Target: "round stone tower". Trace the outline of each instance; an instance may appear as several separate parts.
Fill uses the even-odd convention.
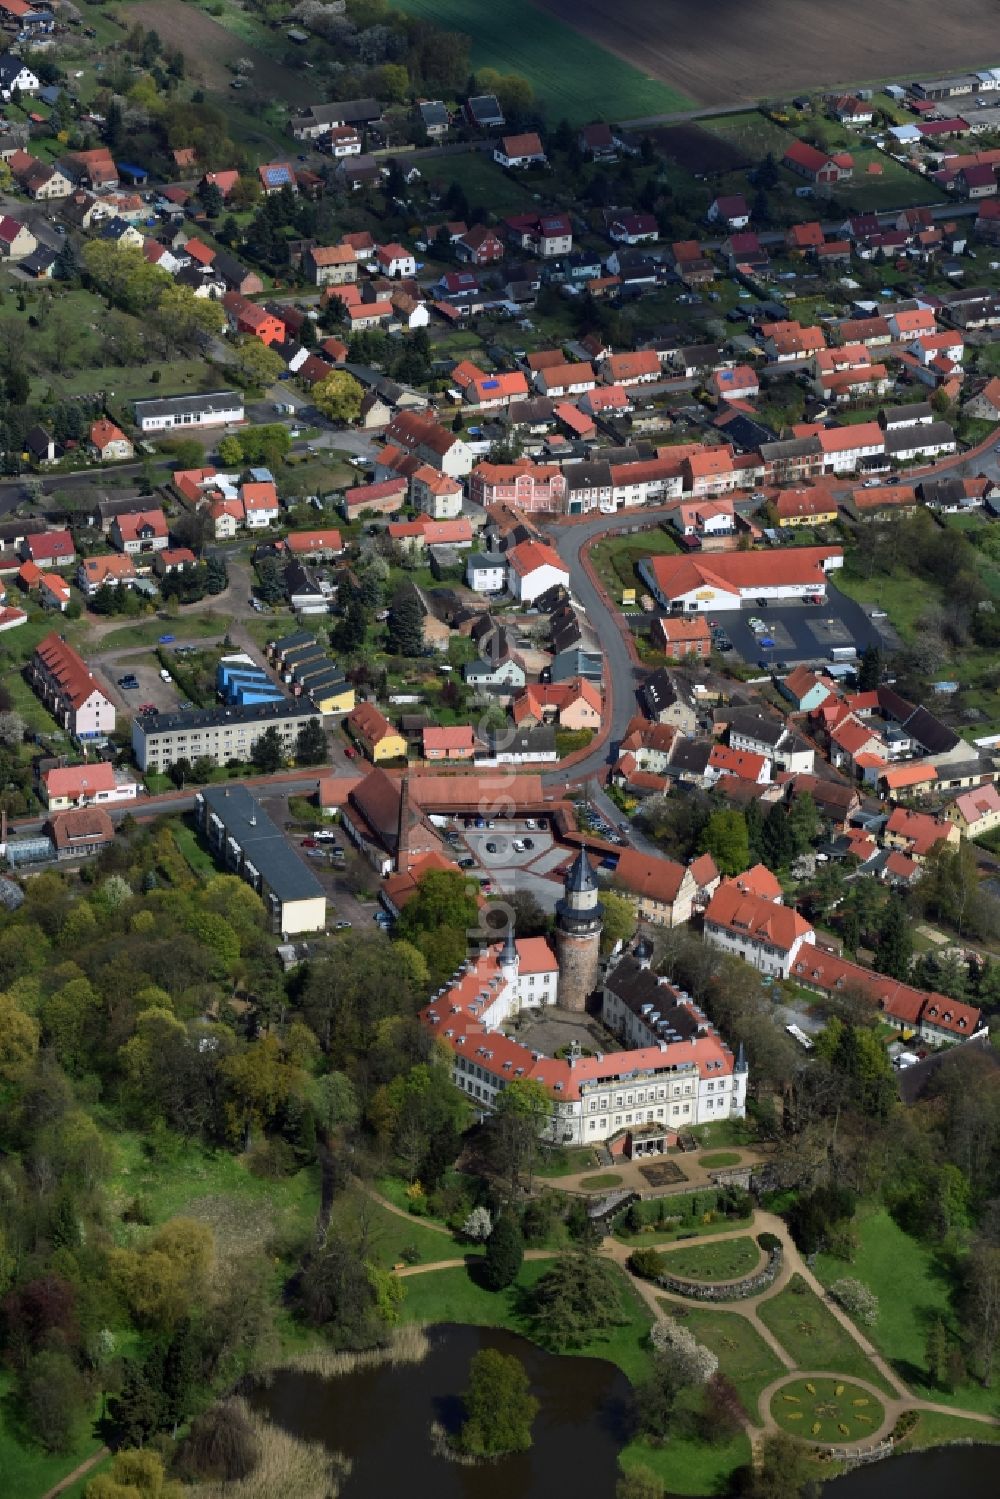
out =
[[[600,942],[603,924],[603,908],[598,898],[598,888],[584,850],[582,847],[567,876],[563,896],[556,906],[556,952],[559,969],[557,1004],[567,1009],[580,1012],[585,1010],[588,997],[598,984]]]

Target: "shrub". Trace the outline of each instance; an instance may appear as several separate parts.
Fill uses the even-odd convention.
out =
[[[632,1273],[644,1279],[657,1280],[664,1272],[667,1266],[667,1260],[664,1254],[654,1249],[637,1249],[630,1254],[627,1261],[628,1266]]]
[[[718,1359],[714,1352],[698,1342],[690,1331],[671,1319],[656,1322],[651,1330],[650,1337],[657,1354],[671,1367],[679,1384],[705,1385],[718,1371]]]
[[[265,1179],[275,1180],[293,1175],[298,1166],[293,1149],[284,1139],[262,1139],[252,1147],[248,1157],[248,1167],[252,1175]]]
[[[757,1242],[759,1246],[764,1252],[769,1253],[781,1247],[781,1241],[779,1237],[767,1231],[760,1233],[757,1237]]]
[[[877,1295],[859,1280],[851,1277],[846,1277],[833,1282],[830,1288],[830,1293],[849,1315],[867,1326],[872,1326],[877,1322],[879,1315],[879,1301]]]
[[[179,1453],[177,1467],[182,1477],[192,1481],[205,1480],[230,1483],[245,1479],[256,1467],[259,1456],[258,1442],[241,1404],[227,1400],[196,1419]]]

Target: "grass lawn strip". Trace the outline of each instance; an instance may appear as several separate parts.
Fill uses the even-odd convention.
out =
[[[763,1389],[786,1372],[785,1367],[748,1320],[736,1313],[698,1308],[686,1309],[664,1299],[661,1303],[665,1313],[679,1321],[703,1344],[710,1348],[718,1358],[721,1372],[732,1380],[751,1419],[759,1424],[764,1414],[759,1411],[758,1398]]]
[[[582,1178],[579,1184],[583,1190],[597,1192],[618,1186],[622,1179],[619,1173],[608,1172]]]
[[[403,1322],[439,1323],[444,1322],[505,1328],[530,1338],[532,1325],[522,1306],[523,1296],[549,1268],[548,1260],[526,1261],[514,1285],[497,1294],[477,1286],[465,1268],[451,1268],[405,1278],[406,1295],[400,1312]],[[589,1341],[574,1354],[605,1359],[617,1365],[634,1384],[647,1377],[651,1367],[651,1347],[648,1336],[652,1318],[646,1306],[628,1282],[623,1272],[619,1272],[623,1309],[629,1321]]]
[[[698,1165],[706,1169],[722,1169],[738,1165],[741,1159],[739,1154],[735,1152],[721,1151],[698,1156]]]
[[[780,1389],[771,1397],[771,1416],[782,1429],[802,1438],[832,1445],[862,1440],[878,1431],[885,1419],[885,1410],[881,1403],[859,1385],[834,1378],[824,1379],[819,1377],[793,1381]]]
[[[734,1239],[701,1245],[670,1249],[667,1253],[667,1273],[694,1281],[709,1282],[721,1282],[738,1280],[750,1274],[761,1265],[763,1253],[752,1238],[745,1236]]]
[[[776,1295],[758,1303],[757,1313],[762,1323],[771,1331],[800,1368],[830,1370],[835,1373],[862,1378],[888,1394],[894,1393],[854,1340],[799,1276],[794,1276],[787,1287]]]
[[[989,1389],[972,1380],[952,1391],[937,1387],[925,1376],[925,1342],[928,1325],[939,1315],[953,1332],[958,1327],[951,1304],[950,1283],[932,1248],[923,1245],[903,1231],[885,1211],[880,1209],[859,1218],[855,1224],[860,1243],[850,1266],[830,1255],[818,1255],[814,1272],[826,1286],[847,1273],[858,1278],[879,1296],[880,1312],[877,1323],[866,1333],[874,1345],[895,1366],[915,1395],[934,1402],[994,1414],[997,1406],[997,1380]]]

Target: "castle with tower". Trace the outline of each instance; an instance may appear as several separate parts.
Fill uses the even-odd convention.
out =
[[[652,971],[648,946],[640,942],[602,976],[600,950],[603,916],[598,887],[583,849],[570,867],[557,908],[554,948],[545,937],[518,938],[509,926],[503,944],[492,944],[469,958],[421,1012],[422,1023],[453,1052],[453,1080],[486,1115],[491,1111],[500,1092],[514,1080],[528,1077],[542,1083],[552,1100],[548,1137],[558,1143],[588,1144],[626,1135],[637,1153],[659,1153],[683,1127],[728,1117],[744,1116],[749,1069],[742,1048],[736,1057],[692,998]],[[567,1056],[547,1057],[504,1030],[526,1011],[554,1006],[581,1014],[594,990],[600,990],[602,1022],[620,1040],[621,1050],[585,1055],[574,1045]]]
[[[600,966],[600,946],[603,927],[603,908],[599,900],[598,888],[585,850],[582,846],[567,875],[563,895],[557,904],[555,944],[559,975],[557,1003],[566,1010],[584,1012],[588,998],[597,986]]]

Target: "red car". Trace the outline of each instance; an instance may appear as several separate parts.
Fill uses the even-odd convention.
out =
[[[356,758],[356,751],[350,747],[346,747],[345,752],[346,756],[350,759]]]
[[[307,837],[301,840],[301,845],[303,848],[312,849],[317,847],[316,839]]]

